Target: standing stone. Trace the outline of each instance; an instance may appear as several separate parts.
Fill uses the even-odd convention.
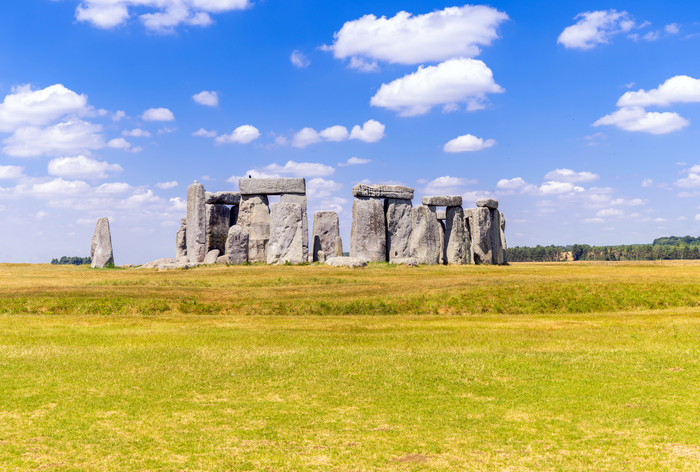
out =
[[[325,263],[326,259],[325,252],[321,250],[317,252],[317,262],[324,263]]]
[[[466,242],[467,238],[467,232],[465,226],[464,212],[462,207],[457,206],[455,207],[447,207],[446,211],[445,228],[445,247],[446,263],[460,265],[467,264],[469,260],[469,254]]]
[[[270,235],[267,250],[267,264],[283,264],[287,262],[294,264],[299,264],[307,261],[308,257],[304,259],[303,246],[303,240],[302,209],[300,205],[296,203],[279,203],[271,205],[270,218]]]
[[[113,252],[109,222],[108,218],[105,217],[98,219],[91,244],[91,268],[104,268],[109,264],[114,264]]]
[[[217,261],[218,256],[219,258],[220,251],[217,249],[213,249],[207,253],[204,259],[203,264],[215,264]]]
[[[337,212],[333,211],[322,211],[314,213],[312,240],[313,240],[312,253],[312,262],[322,262],[319,258],[319,251],[323,251],[325,255],[331,256],[337,253],[335,247],[336,241],[339,236],[339,220]]]
[[[415,258],[419,264],[438,264],[442,258],[443,245],[444,243],[441,239],[441,226],[437,219],[436,214],[435,207],[430,207],[423,205],[413,207],[411,214],[412,222],[412,231],[410,243],[410,247],[411,257]]]
[[[228,262],[235,265],[248,263],[249,234],[247,228],[237,225],[235,225],[230,227],[228,232],[225,249],[225,254],[228,258]]]
[[[410,256],[409,248],[412,229],[411,216],[412,205],[411,200],[401,199],[386,199],[384,204],[386,216],[386,240],[388,260],[403,259]]]
[[[446,259],[446,246],[445,241],[446,243],[445,234],[446,234],[445,227],[445,221],[438,219],[439,227],[439,252],[440,256],[438,264],[442,265],[447,264]]]
[[[305,261],[308,261],[309,248],[308,231],[307,197],[303,194],[282,194],[280,198],[280,203],[295,203],[300,205],[302,213],[302,234],[303,250]]]
[[[181,218],[181,224],[176,234],[176,258],[181,258],[186,257],[187,253],[186,236],[186,218]]]
[[[187,255],[189,262],[202,262],[207,252],[206,241],[206,221],[205,194],[204,185],[195,182],[188,187],[187,196],[187,210],[186,233]]]
[[[353,210],[353,218],[351,230],[350,257],[355,258],[363,259],[369,262],[379,262],[386,261],[386,224],[383,201],[379,198],[363,197],[359,197],[354,199]]]
[[[501,237],[501,231],[500,212],[497,210],[489,209],[491,220],[491,227],[490,236],[492,252],[492,263],[498,265],[503,265],[504,261],[504,254]]]
[[[342,238],[339,236],[337,236],[335,242],[335,257],[343,257],[343,249]]]
[[[493,261],[493,257],[491,231],[492,220],[489,208],[485,207],[479,207],[471,209],[470,222],[473,256],[473,263],[478,264],[491,264]]]
[[[230,211],[229,207],[223,204],[206,204],[206,239],[208,252],[216,249],[223,254],[225,250],[226,239],[230,225]]]
[[[242,195],[237,224],[247,229],[249,235],[248,262],[267,262],[266,250],[270,234],[270,212],[268,198],[264,195]]]
[[[506,221],[505,217],[504,217],[503,213],[500,213],[500,231],[501,243],[501,247],[503,251],[502,264],[506,264],[508,263],[506,255],[507,244],[505,235]]]

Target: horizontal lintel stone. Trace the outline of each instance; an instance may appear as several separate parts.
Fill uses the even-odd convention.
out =
[[[424,196],[422,199],[422,204],[430,206],[442,206],[446,207],[457,206],[462,206],[462,196]]]
[[[215,193],[209,192],[205,192],[205,204],[216,204],[235,205],[239,205],[240,203],[241,196],[240,192],[227,192],[216,192]]]
[[[478,207],[485,207],[491,209],[498,209],[498,201],[494,199],[488,198],[481,198],[476,201],[477,208]]]
[[[271,195],[294,194],[306,194],[305,178],[240,178],[239,183],[240,195]]]
[[[386,198],[412,200],[414,195],[414,189],[409,187],[394,185],[374,185],[358,184],[353,187],[353,197],[363,197]]]

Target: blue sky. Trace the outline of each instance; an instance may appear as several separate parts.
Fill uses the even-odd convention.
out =
[[[662,235],[700,235],[700,60],[700,4],[693,2],[531,2],[505,1],[482,4],[419,1],[289,2],[242,0],[29,0],[7,4],[0,26],[0,262],[44,262],[63,255],[87,255],[96,219],[110,216],[117,263],[137,263],[174,254],[174,235],[184,210],[186,186],[197,178],[210,191],[236,189],[236,175],[306,176],[311,210],[339,210],[342,236],[349,247],[353,185],[359,182],[404,184],[416,188],[415,205],[422,195],[460,194],[470,207],[479,196],[497,197],[506,216],[508,245],[563,244],[620,244],[647,242]]]

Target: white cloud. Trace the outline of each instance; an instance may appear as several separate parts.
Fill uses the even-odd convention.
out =
[[[186,211],[187,207],[187,202],[179,197],[174,197],[169,199],[169,201],[171,204],[173,210],[180,211]]]
[[[122,194],[130,191],[134,188],[127,183],[119,182],[111,182],[102,184],[94,189],[96,193],[106,195],[113,195]]]
[[[665,134],[679,130],[689,125],[689,121],[674,112],[646,112],[642,107],[624,107],[595,121],[592,126],[613,125],[627,131],[644,132],[652,134]]]
[[[41,183],[34,184],[28,188],[22,189],[22,192],[36,197],[51,197],[77,195],[85,195],[90,188],[90,185],[85,182],[78,180],[69,181],[59,177],[50,181]]]
[[[356,20],[346,22],[340,30],[334,34],[334,43],[325,49],[333,51],[334,56],[340,59],[361,57],[393,63],[410,64],[439,61],[455,57],[472,57],[480,54],[480,46],[489,46],[498,36],[496,29],[504,21],[509,18],[506,14],[488,6],[476,6],[467,5],[460,7],[451,7],[421,15],[416,15],[403,11],[390,18],[366,15]]]
[[[653,186],[653,179],[644,179],[641,184],[642,187],[649,187]]]
[[[193,136],[212,138],[216,137],[217,135],[216,131],[208,131],[203,128],[201,128],[197,131],[192,133]]]
[[[563,182],[569,182],[573,183],[594,181],[600,178],[600,176],[592,172],[584,171],[577,172],[570,169],[561,168],[563,169],[556,169],[547,173],[544,177],[545,179]]]
[[[305,68],[309,66],[311,62],[303,53],[295,49],[290,56],[290,60],[293,65],[298,68]]]
[[[481,109],[487,93],[501,93],[505,90],[493,81],[493,72],[482,61],[468,58],[460,58],[448,60],[435,66],[425,67],[421,66],[416,72],[382,85],[379,90],[370,100],[371,105],[398,111],[401,116],[413,116],[428,113],[433,106],[457,103],[467,103],[467,110]]]
[[[319,133],[320,137],[327,141],[336,142],[343,141],[347,139],[349,135],[348,130],[343,126],[337,125],[325,129]]]
[[[634,107],[659,106],[667,106],[673,103],[691,103],[700,102],[700,80],[686,75],[678,75],[668,79],[656,89],[646,90],[642,89],[634,92],[627,92],[621,96],[617,103],[617,107]]]
[[[214,91],[202,91],[192,96],[193,100],[197,103],[205,106],[214,107],[218,106],[219,100],[218,93]]]
[[[578,22],[565,28],[558,38],[557,42],[568,48],[573,48],[585,50],[593,48],[600,44],[608,43],[612,36],[622,33],[628,32],[636,26],[634,21],[626,11],[618,12],[614,10],[599,11],[585,12],[578,14],[575,18]]]
[[[0,180],[7,179],[16,179],[24,176],[23,172],[25,168],[20,166],[4,165],[0,165]]]
[[[431,195],[443,195],[448,194],[455,195],[459,194],[459,189],[467,185],[476,183],[474,181],[462,178],[447,176],[441,176],[427,183],[427,184],[424,190],[425,194]]]
[[[138,208],[149,204],[158,203],[160,200],[160,198],[153,194],[152,190],[148,189],[148,190],[135,194],[120,202],[118,206],[122,208]]]
[[[162,189],[169,189],[177,187],[179,185],[177,181],[169,181],[167,182],[160,182],[155,184],[155,187]]]
[[[101,133],[102,129],[100,125],[79,120],[59,123],[45,128],[35,127],[26,127],[18,129],[9,137],[2,142],[7,145],[3,148],[3,153],[16,157],[31,157],[45,155],[65,154],[86,152],[104,147],[104,139]]]
[[[112,116],[112,120],[116,122],[120,121],[126,117],[126,113],[122,110],[117,110]]]
[[[688,176],[680,179],[675,182],[675,185],[682,188],[693,188],[700,187],[700,165],[698,166],[693,166],[689,171]]]
[[[115,138],[109,141],[108,140],[107,146],[114,149],[129,150],[131,147],[131,143],[130,143],[123,138]]]
[[[174,132],[178,128],[172,127],[165,127],[158,129],[157,134],[160,135],[169,134]]]
[[[317,131],[310,127],[306,127],[295,133],[292,139],[292,146],[299,148],[303,148],[309,145],[321,142],[321,137]]]
[[[348,64],[348,68],[356,70],[367,73],[370,72],[377,72],[379,69],[378,65],[376,61],[368,61],[362,58],[356,57],[352,57]]]
[[[342,184],[338,183],[334,181],[318,177],[310,179],[307,183],[307,196],[310,198],[320,199],[330,197],[335,192],[342,188]]]
[[[371,143],[379,141],[384,137],[385,125],[375,120],[370,119],[363,124],[362,127],[355,125],[350,134],[350,139],[355,139]]]
[[[497,182],[496,187],[500,189],[509,190],[517,190],[522,188],[528,185],[526,181],[520,177],[509,179],[502,179]]]
[[[597,217],[595,218],[587,218],[583,220],[585,224],[586,223],[603,223],[606,221],[602,218]]]
[[[340,163],[337,165],[341,167],[356,165],[360,165],[368,163],[372,161],[370,159],[366,159],[354,157],[350,157],[346,162]]]
[[[84,0],[76,9],[76,20],[84,22],[88,22],[99,28],[110,29],[125,23],[131,16],[130,9],[140,9],[149,8],[150,12],[137,15],[147,29],[162,32],[172,31],[173,28],[181,24],[200,26],[207,26],[212,23],[211,14],[244,9],[250,6],[249,0],[109,0]]]
[[[596,216],[600,218],[609,217],[617,217],[622,216],[624,215],[624,211],[619,209],[611,208],[606,208],[608,209],[604,209],[597,211]]]
[[[146,121],[174,121],[175,119],[173,112],[167,108],[164,108],[151,108],[146,110],[141,116],[142,119]]]
[[[259,138],[260,134],[259,130],[253,126],[249,125],[241,125],[235,129],[232,133],[222,135],[216,138],[216,143],[236,143],[247,144]]]
[[[130,137],[150,137],[151,133],[148,131],[138,128],[134,128],[136,129],[128,130],[123,130],[122,135]]]
[[[579,186],[576,186],[569,182],[545,181],[539,188],[540,194],[545,195],[553,195],[575,193],[579,192],[583,192],[585,189]]]
[[[81,155],[74,157],[62,157],[51,160],[48,165],[48,174],[60,177],[83,179],[103,179],[109,177],[109,173],[118,173],[123,170],[121,166],[117,164],[111,164],[105,161],[98,161]]]
[[[485,140],[477,137],[470,134],[466,134],[451,140],[444,145],[444,151],[452,153],[476,151],[494,146],[497,142],[493,139],[489,139]]]
[[[52,123],[63,117],[70,115],[81,116],[89,113],[91,109],[88,105],[86,95],[79,95],[60,84],[56,84],[40,90],[32,90],[29,85],[13,88],[12,93],[6,96],[0,106],[0,132],[11,132],[25,126],[40,126]]]
[[[302,162],[290,161],[281,166],[275,163],[271,164],[259,169],[263,174],[280,175],[289,175],[301,177],[319,177],[328,176],[334,173],[335,169],[333,167],[318,163]]]
[[[679,33],[680,31],[680,27],[675,23],[670,23],[672,24],[667,24],[664,29],[668,34],[674,35]]]

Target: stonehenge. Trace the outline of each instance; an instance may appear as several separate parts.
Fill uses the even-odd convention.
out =
[[[321,262],[320,252],[325,257],[339,256],[336,249],[340,237],[339,232],[339,219],[337,213],[332,211],[321,211],[314,214],[312,237],[312,262]],[[342,239],[340,242],[340,256],[342,256]]]

